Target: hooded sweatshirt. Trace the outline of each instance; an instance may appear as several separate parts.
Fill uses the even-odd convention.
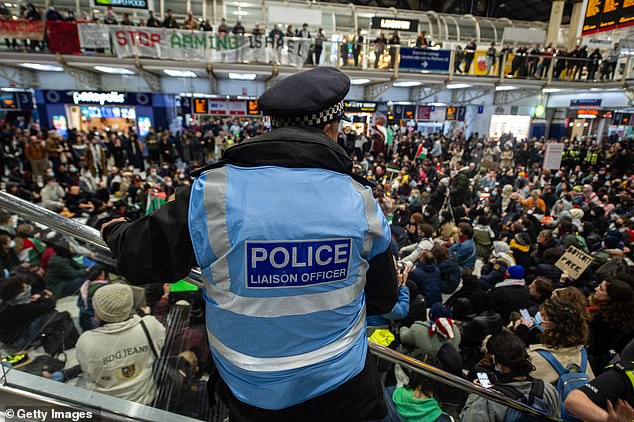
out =
[[[398,413],[406,422],[435,422],[443,413],[436,400],[433,398],[421,399],[423,398],[415,398],[413,394],[415,392],[402,387],[395,390],[392,396],[394,402]]]

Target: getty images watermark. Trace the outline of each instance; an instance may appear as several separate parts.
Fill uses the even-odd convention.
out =
[[[53,407],[49,406],[35,407],[6,406],[4,411],[0,411],[4,413],[6,421],[27,421],[50,422],[100,422],[101,420],[99,411],[93,410],[78,410],[61,407]]]

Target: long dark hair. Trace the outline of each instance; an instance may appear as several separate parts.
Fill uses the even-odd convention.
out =
[[[514,334],[505,329],[493,335],[488,341],[486,347],[488,354],[494,356],[496,362],[509,368],[515,375],[524,376],[529,376],[535,369],[527,352],[524,342]]]
[[[632,313],[632,309],[634,305],[634,292],[631,286],[624,281],[617,280],[607,283],[607,293],[609,297],[609,302],[600,305],[599,309],[599,313],[604,321],[613,325],[626,332],[630,332],[634,331],[634,317]]]

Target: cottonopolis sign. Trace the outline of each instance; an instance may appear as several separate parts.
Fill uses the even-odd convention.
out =
[[[108,92],[76,91],[72,93],[73,103],[76,104],[97,103],[101,105],[108,103],[116,103],[118,104],[125,103],[126,99],[125,94],[114,91]]]

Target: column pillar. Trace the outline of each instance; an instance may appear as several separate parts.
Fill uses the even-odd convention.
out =
[[[546,45],[553,44],[551,45],[556,46],[557,42],[558,34],[561,24],[565,4],[565,0],[553,0],[546,41]]]
[[[585,11],[587,7],[588,0],[573,0],[573,8],[568,32],[566,42],[566,46],[569,52],[574,49],[577,43],[577,39],[581,36],[581,33],[585,16]]]

